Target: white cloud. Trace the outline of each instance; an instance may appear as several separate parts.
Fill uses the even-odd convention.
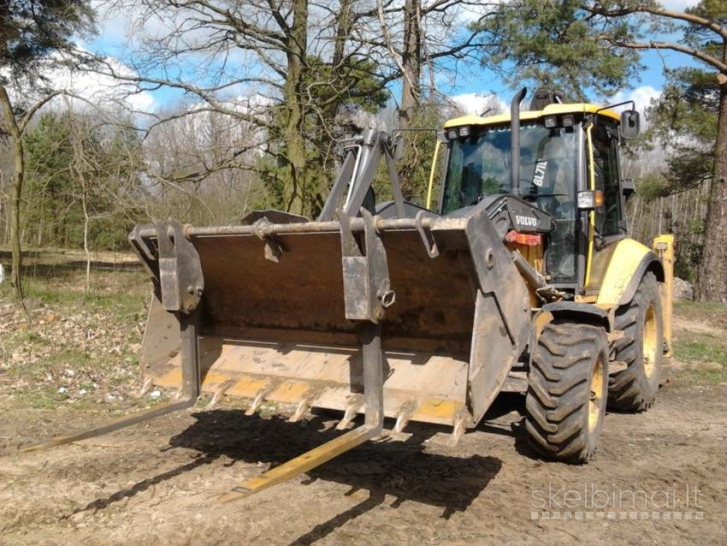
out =
[[[488,13],[494,10],[492,5],[488,3],[484,3],[480,5],[474,4],[464,4],[455,6],[455,18],[459,25],[466,25],[477,22]]]
[[[137,112],[148,113],[155,109],[154,97],[148,92],[144,91],[139,92],[132,85],[121,83],[109,75],[83,71],[73,71],[66,69],[55,69],[50,77],[57,89],[64,89],[99,107],[109,106],[107,107],[120,106]],[[134,76],[135,72],[115,59],[111,58],[106,61],[114,71],[121,76]]]
[[[51,91],[63,91],[73,96],[58,97],[50,101],[52,105],[70,105],[74,108],[81,109],[94,108],[109,111],[127,110],[137,114],[153,113],[156,108],[155,100],[151,93],[138,90],[133,84],[120,82],[108,74],[102,74],[88,70],[80,70],[61,63],[61,54],[55,53],[46,58],[46,68],[41,68],[40,73],[46,83],[43,94],[49,86]],[[21,82],[16,86],[9,89],[14,102],[31,102],[43,98],[34,82]],[[106,62],[113,71],[121,76],[133,77],[137,73],[114,58],[107,58]]]
[[[507,105],[494,94],[474,93],[466,93],[450,97],[451,100],[462,110],[463,114],[482,115],[490,108],[488,114],[492,115],[507,110]]]
[[[700,0],[667,0],[662,2],[662,4],[665,8],[673,10],[683,10],[687,8],[696,6]]]
[[[653,100],[657,99],[661,96],[662,92],[649,85],[645,85],[629,91],[622,91],[616,94],[609,102],[614,103],[622,102],[632,100],[635,104],[637,110],[643,113],[650,105]],[[625,107],[617,109],[620,110],[627,108]]]

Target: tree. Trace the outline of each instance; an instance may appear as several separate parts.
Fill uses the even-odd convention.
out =
[[[156,124],[146,135],[144,143],[146,185],[148,189],[147,216],[160,218],[175,217],[181,221],[200,224],[236,222],[248,212],[252,202],[263,204],[259,184],[253,186],[258,174],[251,171],[250,166],[258,163],[262,154],[262,136],[258,127],[225,112],[220,112],[179,102],[159,113],[164,122]],[[230,103],[227,108],[233,112],[240,104]],[[241,109],[243,116],[247,110]]]
[[[610,95],[628,85],[629,80],[638,74],[638,55],[632,51],[620,51],[609,42],[609,38],[626,31],[630,33],[639,32],[638,24],[630,23],[627,28],[607,22],[604,34],[599,34],[592,14],[583,7],[583,2],[575,0],[564,0],[557,2],[544,2],[537,0],[515,0],[494,4],[473,28],[480,30],[487,39],[488,46],[482,51],[481,62],[489,69],[499,74],[513,85],[520,85],[523,80],[546,86],[562,88],[567,95],[583,99],[589,89],[600,95]]]
[[[727,4],[719,0],[703,0],[693,7],[680,11],[668,9],[658,2],[646,0],[607,0],[544,2],[532,0],[516,0],[498,5],[479,22],[478,28],[490,36],[495,46],[492,54],[485,57],[487,63],[506,61],[510,64],[502,68],[510,74],[545,82],[561,84],[582,96],[590,89],[607,95],[626,85],[636,73],[638,54],[648,49],[678,52],[703,71],[702,80],[708,79],[713,91],[706,95],[716,108],[717,121],[713,147],[714,162],[706,225],[704,253],[698,278],[698,293],[701,299],[727,302],[727,152]]]
[[[417,176],[430,161],[434,148],[430,134],[425,136],[419,131],[424,127],[434,128],[439,126],[441,121],[434,112],[438,109],[443,97],[437,91],[434,75],[436,69],[440,78],[449,72],[456,76],[456,64],[469,59],[474,51],[486,45],[478,40],[480,29],[462,29],[457,18],[465,9],[472,8],[478,9],[481,3],[467,0],[437,0],[430,2],[419,0],[406,0],[393,4],[377,0],[378,23],[380,28],[377,32],[397,70],[397,77],[401,79],[401,96],[398,111],[398,129],[402,131],[404,152],[400,165],[400,180],[405,194],[414,195],[420,193],[422,182]],[[428,71],[431,82],[426,86],[424,75]],[[421,123],[437,122],[430,126]]]
[[[406,128],[419,103],[432,100],[421,83],[436,60],[447,58],[459,61],[471,54],[474,33],[457,26],[457,7],[464,5],[479,5],[473,0],[438,0],[426,3],[416,0],[335,0],[320,3],[307,0],[116,0],[117,5],[126,12],[140,13],[133,40],[143,48],[127,61],[141,76],[137,78],[119,77],[142,87],[167,86],[183,91],[188,99],[198,101],[189,115],[205,110],[232,117],[249,125],[259,139],[248,148],[233,149],[217,164],[193,171],[183,180],[170,178],[170,182],[202,182],[212,172],[234,166],[250,169],[260,174],[273,204],[298,213],[315,215],[336,163],[331,140],[352,131],[352,112],[369,112],[381,108],[389,94],[386,86],[397,79],[404,82],[399,126]],[[257,148],[265,155],[258,161],[246,164],[239,159]]]
[[[96,115],[68,110],[62,112],[52,111],[41,114],[37,123],[30,128],[23,139],[26,152],[26,188],[22,218],[26,235],[32,236],[36,244],[76,248],[83,247],[117,251],[128,246],[127,236],[135,221],[143,219],[143,191],[140,178],[141,160],[141,143],[137,134],[122,123],[109,124]]]
[[[320,134],[332,134],[338,112],[362,103],[380,104],[386,83],[392,79],[385,64],[371,54],[371,48],[358,38],[360,20],[372,18],[376,12],[353,0],[320,4],[302,0],[275,2],[264,0],[235,1],[213,0],[118,0],[120,9],[140,11],[140,31],[137,36],[141,51],[128,61],[141,76],[135,77],[124,76],[108,66],[106,71],[125,81],[144,86],[165,86],[181,90],[197,102],[186,114],[195,116],[204,111],[215,112],[245,123],[258,138],[243,148],[232,148],[214,164],[201,165],[201,169],[190,171],[184,179],[170,179],[172,183],[204,181],[211,173],[234,166],[255,170],[263,166],[262,173],[271,185],[280,186],[280,206],[291,211],[307,214],[315,213],[318,189],[321,184],[321,164],[333,165],[329,145],[323,152],[314,139]],[[143,34],[144,22],[162,20],[169,32]],[[266,161],[244,164],[238,159],[254,149],[266,154]]]
[[[11,225],[12,265],[11,281],[16,298],[22,302],[23,292],[21,279],[22,257],[20,241],[20,210],[25,168],[25,153],[22,138],[33,115],[58,93],[48,91],[32,104],[13,104],[9,87],[11,83],[39,82],[40,71],[46,65],[55,61],[49,56],[55,52],[69,51],[74,48],[69,38],[74,34],[91,31],[93,23],[93,13],[87,0],[7,0],[1,3],[3,8],[0,14],[0,84],[0,109],[2,113],[0,120],[0,134],[8,135],[12,139],[14,163],[14,170],[10,203]]]
[[[711,181],[715,167],[715,154],[714,150],[717,134],[719,103],[719,84],[709,73],[697,68],[681,68],[667,71],[668,82],[661,95],[645,112],[650,126],[641,142],[648,149],[656,146],[669,152],[665,162],[667,167],[664,183],[654,189],[654,196],[664,196],[687,190]]]

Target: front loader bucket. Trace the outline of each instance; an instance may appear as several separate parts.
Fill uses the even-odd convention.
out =
[[[513,363],[521,356],[530,338],[530,294],[513,261],[519,256],[506,249],[483,204],[445,218],[404,201],[393,160],[391,138],[383,132],[369,130],[344,144],[345,160],[317,222],[278,211],[254,212],[243,221],[246,225],[196,228],[174,222],[135,227],[129,239],[152,279],[155,287],[140,360],[146,388],[154,384],[178,388],[177,400],[85,430],[66,434],[24,447],[24,451],[43,449],[95,436],[194,405],[203,391],[212,395],[211,405],[224,395],[248,398],[250,415],[267,402],[294,405],[291,420],[298,420],[309,407],[320,407],[344,411],[337,428],[344,430],[357,414],[364,413],[364,424],[235,487],[223,500],[243,498],[307,471],[381,434],[385,416],[396,418],[395,430],[400,431],[412,420],[453,426],[452,442],[480,420],[500,390]],[[380,160],[386,159],[394,200],[373,216],[372,183]],[[499,228],[509,225],[499,204],[494,212]]]
[[[498,392],[510,368],[524,348],[530,323],[528,290],[484,211],[462,218],[424,217],[390,220],[369,216],[325,222],[270,223],[263,217],[253,225],[203,228],[155,225],[138,227],[130,239],[156,283],[142,352],[141,367],[147,385],[182,386],[183,376],[179,318],[188,306],[197,316],[199,386],[216,401],[222,395],[249,398],[249,414],[266,402],[295,405],[293,420],[312,406],[344,411],[343,426],[365,409],[361,324],[377,324],[383,350],[383,413],[396,419],[399,431],[411,420],[455,426],[457,432],[478,422]],[[170,251],[163,246],[183,244],[191,244],[193,260],[172,271],[164,262]],[[195,272],[188,284],[183,278],[190,267]]]

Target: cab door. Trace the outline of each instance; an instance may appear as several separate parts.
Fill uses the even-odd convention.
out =
[[[627,236],[623,201],[620,186],[620,172],[618,148],[619,143],[618,128],[616,124],[597,122],[586,133],[586,142],[587,152],[586,157],[588,188],[602,192],[604,203],[589,214],[589,236],[584,284],[586,296],[596,294],[600,289],[606,269],[616,245],[613,244]]]

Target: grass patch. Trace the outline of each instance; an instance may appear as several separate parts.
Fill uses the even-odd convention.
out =
[[[727,368],[727,352],[722,345],[721,341],[710,335],[698,335],[690,334],[685,337],[692,339],[681,340],[675,348],[675,354],[678,359],[689,362],[703,363],[710,362],[716,363]]]
[[[139,269],[99,269],[91,271],[89,291],[86,286],[85,267],[63,261],[63,256],[57,253],[52,255],[49,262],[43,262],[44,256],[39,253],[29,258],[24,282],[26,311],[13,304],[13,294],[8,282],[0,286],[0,304],[9,304],[10,313],[0,327],[0,366],[7,389],[21,404],[40,409],[54,409],[62,405],[81,410],[92,409],[106,414],[112,408],[125,408],[138,403],[131,398],[139,387],[138,355],[151,285],[147,275]]]
[[[43,380],[49,377],[62,375],[66,369],[73,370],[75,375],[76,370],[81,371],[86,368],[91,361],[88,355],[77,350],[70,349],[52,353],[46,357],[31,361],[24,365],[20,366],[16,366],[10,369],[10,376],[15,379],[22,378],[26,378],[32,380]]]
[[[689,364],[688,375],[692,380],[713,383],[727,381],[727,305],[709,302],[681,302],[675,305],[675,315],[679,320],[679,328],[675,332],[674,355],[676,360]]]
[[[674,314],[684,320],[704,323],[714,327],[724,329],[727,333],[727,305],[714,302],[696,302],[687,301],[674,303]]]

